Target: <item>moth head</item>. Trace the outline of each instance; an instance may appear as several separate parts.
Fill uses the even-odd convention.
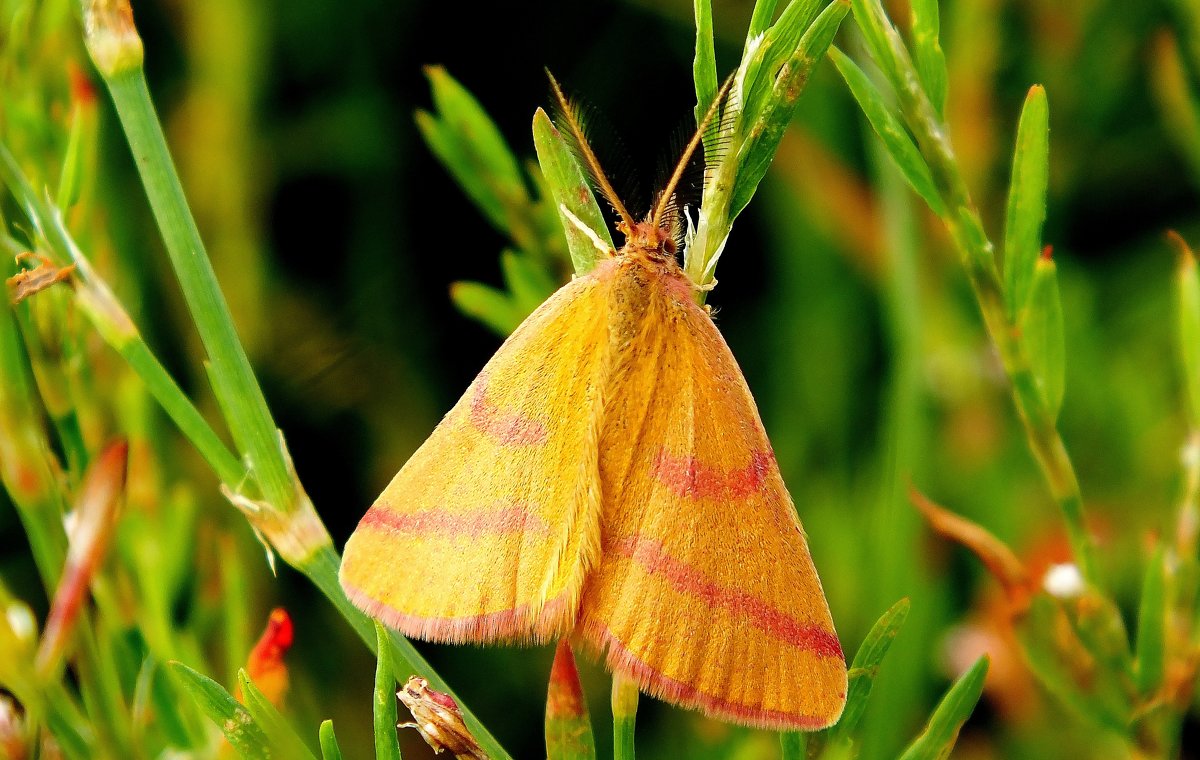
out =
[[[645,221],[636,223],[627,231],[622,228],[623,224],[618,224],[618,230],[626,234],[626,248],[632,251],[636,251],[652,259],[661,260],[673,258],[677,251],[677,244],[672,230],[655,223],[651,218]]]

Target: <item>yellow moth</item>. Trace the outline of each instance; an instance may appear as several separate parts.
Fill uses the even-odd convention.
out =
[[[458,402],[367,511],[345,549],[340,582],[354,604],[408,636],[441,643],[542,642],[569,637],[652,695],[724,720],[759,727],[814,730],[834,723],[844,707],[847,678],[844,658],[803,532],[744,377],[707,311],[696,303],[694,286],[677,263],[673,196],[683,168],[701,141],[703,123],[646,219],[636,222],[611,188],[555,83],[568,126],[619,220],[625,244],[551,296],[507,339]],[[712,120],[718,96],[703,122]]]

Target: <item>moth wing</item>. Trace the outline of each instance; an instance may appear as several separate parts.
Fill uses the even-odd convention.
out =
[[[600,560],[585,586],[577,634],[604,655],[611,670],[631,676],[648,693],[721,719],[765,728],[814,730],[832,724],[843,710],[847,683],[846,666],[806,538],[780,474],[750,391],[727,345],[710,319],[677,282],[664,284],[652,298],[637,347],[617,373],[622,379],[609,398],[600,461],[604,506]]]
[[[460,400],[369,508],[346,545],[340,576],[342,586],[356,606],[407,635],[433,641],[545,640],[570,631],[589,558],[598,547],[598,494],[599,380],[606,342],[606,293],[611,280],[600,269],[563,287],[521,324],[491,359]]]

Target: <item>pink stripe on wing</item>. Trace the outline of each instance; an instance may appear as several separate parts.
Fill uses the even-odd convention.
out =
[[[701,463],[694,455],[674,455],[661,448],[653,463],[653,475],[676,495],[692,498],[719,498],[742,499],[762,490],[768,473],[775,460],[772,451],[759,450],[752,452],[750,462],[746,467],[725,472]]]
[[[686,707],[698,708],[711,717],[754,727],[773,730],[797,730],[814,731],[831,725],[841,712],[828,715],[814,715],[770,709],[761,706],[737,703],[716,695],[707,693],[668,676],[652,667],[636,656],[606,627],[593,621],[584,625],[583,634],[590,644],[602,651],[607,651],[607,665],[613,671],[629,675],[649,694]],[[838,695],[844,700],[844,692]]]
[[[486,393],[488,377],[479,377],[472,394],[468,418],[473,426],[498,440],[504,446],[528,446],[544,444],[548,436],[547,427],[540,422],[531,418],[515,413],[503,411],[487,399]]]
[[[795,647],[812,652],[822,658],[843,658],[843,653],[836,635],[822,627],[803,623],[754,595],[715,583],[701,571],[671,556],[659,542],[634,536],[620,538],[605,545],[604,550],[631,559],[639,564],[650,574],[664,579],[677,590],[695,596],[711,607],[724,609],[736,616],[747,618],[757,628]]]
[[[565,600],[561,597],[548,601],[536,617],[530,604],[522,604],[512,609],[481,614],[455,617],[425,617],[409,614],[378,599],[348,582],[343,576],[340,583],[351,602],[370,616],[409,637],[434,642],[457,644],[501,641],[542,643],[564,635],[571,625],[567,615]]]
[[[516,505],[502,508],[490,507],[468,512],[450,512],[443,509],[429,509],[403,513],[379,506],[372,506],[361,519],[360,526],[419,536],[431,536],[479,538],[486,535],[513,533],[530,533],[538,535],[549,535],[550,527],[544,518],[528,505]]]

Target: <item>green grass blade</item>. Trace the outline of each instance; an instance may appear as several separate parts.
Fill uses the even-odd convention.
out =
[[[377,760],[401,760],[397,727],[397,687],[390,656],[389,635],[384,626],[376,620],[375,627],[377,642],[377,663],[375,679],[373,716],[374,720],[375,752]]]
[[[1135,682],[1139,693],[1145,697],[1150,696],[1162,684],[1165,667],[1165,634],[1167,611],[1166,579],[1163,562],[1164,554],[1161,545],[1155,551],[1147,564],[1141,592],[1135,648]]]
[[[897,58],[903,54],[903,44],[895,44],[899,40],[899,36],[883,8],[879,0],[851,0],[854,18],[863,38],[870,56],[893,87],[902,79],[900,72],[906,69],[905,62]]]
[[[808,741],[807,740],[807,734],[802,732],[781,732],[779,735],[781,760],[802,760],[806,757]]]
[[[636,718],[639,695],[637,685],[632,681],[618,674],[613,674],[612,682],[611,701],[613,720],[614,760],[635,760],[635,736]]]
[[[529,205],[528,191],[518,162],[499,129],[476,99],[440,66],[429,66],[426,71],[437,113],[417,112],[417,124],[428,145],[467,193],[472,200],[498,229],[515,236],[513,208]]]
[[[511,299],[509,294],[487,285],[469,281],[460,281],[452,284],[450,291],[451,299],[461,312],[483,323],[502,336],[510,334],[526,315]]]
[[[1169,237],[1179,251],[1179,262],[1176,270],[1175,299],[1178,347],[1183,373],[1183,380],[1187,397],[1191,426],[1196,427],[1200,418],[1200,275],[1197,270],[1196,257],[1184,239],[1176,234]]]
[[[231,745],[245,760],[268,760],[271,756],[270,745],[266,734],[253,718],[249,711],[216,682],[179,662],[169,662],[168,667],[184,690],[191,696],[204,714],[217,725]]]
[[[845,54],[833,46],[829,52],[836,66],[875,132],[885,146],[889,155],[908,183],[926,202],[933,211],[941,217],[945,214],[944,204],[938,193],[928,166],[917,147],[900,121],[885,102],[882,95],[861,69]]]
[[[566,640],[561,640],[558,645],[549,681],[545,720],[545,739],[548,760],[593,760],[596,756],[593,732],[586,701],[580,682],[573,654]]]
[[[868,633],[850,665],[846,705],[841,718],[829,731],[831,740],[843,739],[848,741],[857,727],[866,708],[873,684],[883,660],[907,618],[911,605],[909,598],[904,598],[898,601],[879,618]]]
[[[332,720],[326,720],[321,723],[319,731],[319,740],[322,756],[322,760],[342,760],[342,753],[335,734]]]
[[[744,128],[746,136],[738,157],[739,162],[731,204],[730,220],[734,219],[750,201],[774,157],[785,130],[791,121],[813,67],[826,53],[849,7],[843,2],[835,2],[826,7],[790,48],[768,95],[754,99],[758,106],[743,111],[743,118],[750,120]]]
[[[570,149],[544,110],[538,108],[533,121],[533,132],[535,147],[542,173],[550,189],[567,241],[575,274],[585,274],[591,270],[602,255],[590,238],[561,212],[564,207],[612,249],[613,242],[599,205],[583,172]]]
[[[971,714],[981,695],[988,668],[989,660],[985,654],[971,668],[952,685],[934,711],[924,731],[908,747],[901,756],[900,760],[944,760],[949,757],[962,726]]]
[[[506,250],[501,253],[500,264],[504,280],[511,295],[512,303],[516,309],[526,315],[532,312],[555,291],[557,284],[542,267],[535,264],[527,255],[511,250]]]
[[[79,199],[85,168],[84,132],[85,124],[82,107],[76,103],[72,117],[71,126],[55,199],[56,206],[64,211],[74,205]]]
[[[1024,310],[1021,325],[1032,370],[1041,388],[1051,419],[1056,419],[1061,408],[1064,394],[1065,374],[1065,341],[1062,305],[1057,280],[1055,263],[1049,257],[1039,257],[1036,263],[1029,302]]]
[[[696,31],[695,52],[693,64],[693,76],[696,96],[695,117],[697,124],[702,120],[718,89],[711,0],[694,0],[694,10]],[[705,139],[706,156],[710,148],[711,139]]]
[[[1012,166],[1012,174],[1007,207],[1004,246],[1004,290],[1010,318],[1015,318],[1028,302],[1036,263],[1041,249],[1041,232],[1046,213],[1049,139],[1048,104],[1044,89],[1035,85],[1029,91],[1020,118]]]
[[[779,89],[778,79],[786,63],[796,55],[799,44],[825,6],[825,0],[791,0],[775,23],[766,32],[759,47],[750,60],[745,63],[746,68],[740,105],[745,122],[749,124],[758,121],[768,101]],[[799,87],[794,96],[799,95]]]
[[[755,38],[765,33],[771,25],[778,0],[756,0],[747,34],[747,44]]]
[[[292,728],[284,717],[253,682],[244,670],[239,670],[238,679],[245,707],[257,724],[263,729],[273,750],[288,758],[317,760],[311,751]]]
[[[914,62],[923,86],[939,116],[943,115],[948,86],[948,77],[945,57],[940,44],[940,26],[938,0],[911,0],[912,30]]]
[[[107,84],[166,247],[192,317],[213,369],[225,381],[213,391],[227,393],[220,406],[230,412],[226,421],[240,450],[250,462],[253,477],[264,499],[275,509],[289,513],[297,504],[297,490],[280,444],[278,430],[238,335],[226,300],[221,290],[175,168],[140,65],[105,79]]]

